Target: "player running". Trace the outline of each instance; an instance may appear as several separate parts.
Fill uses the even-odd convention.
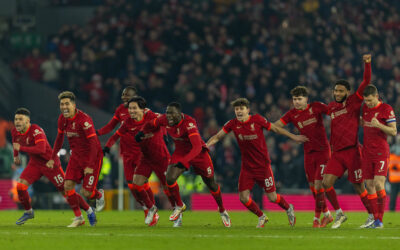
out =
[[[277,204],[286,211],[291,226],[295,226],[296,218],[294,212],[293,205],[287,203],[285,199],[280,195],[276,193],[275,183],[271,167],[271,163],[263,131],[264,129],[272,131],[276,133],[282,134],[298,142],[304,142],[308,140],[304,135],[295,135],[279,127],[274,125],[269,122],[259,114],[254,115],[250,115],[250,102],[245,98],[238,98],[230,104],[234,107],[236,118],[227,122],[219,132],[208,140],[207,145],[209,147],[221,140],[225,135],[233,131],[237,140],[241,152],[242,162],[241,171],[239,179],[239,192],[240,200],[248,209],[259,217],[257,228],[262,228],[267,221],[268,223],[268,217],[263,213],[255,202],[251,199],[250,194],[255,182],[266,192],[269,201]]]
[[[89,221],[91,226],[96,225],[97,221],[95,213],[92,208],[77,195],[75,191],[75,185],[82,182],[82,193],[88,199],[96,199],[96,206],[100,211],[104,206],[104,191],[96,189],[98,179],[102,164],[103,153],[97,136],[94,127],[92,120],[87,114],[76,108],[75,95],[69,91],[64,91],[58,97],[60,104],[60,108],[61,114],[58,120],[58,133],[55,141],[51,159],[46,164],[49,168],[53,168],[55,159],[57,159],[57,154],[63,145],[64,135],[66,135],[72,152],[66,171],[64,188],[70,202],[74,205],[73,209],[76,216],[73,223],[69,226],[76,227],[83,225],[84,221],[82,216],[78,216],[80,212],[80,205],[87,212]]]
[[[371,77],[371,55],[363,55],[364,67],[364,73],[363,80],[356,92],[350,95],[350,84],[345,80],[339,80],[335,82],[333,91],[334,101],[328,104],[328,113],[331,117],[331,136],[330,141],[332,153],[331,158],[329,159],[323,180],[323,186],[327,192],[332,189],[335,182],[338,178],[342,177],[345,171],[348,170],[348,179],[353,185],[356,192],[360,197],[369,214],[372,214],[363,180],[361,160],[361,148],[358,139],[358,133],[360,118],[360,110],[363,100],[363,92],[366,86],[370,83]],[[348,219],[341,209],[336,210],[336,218],[331,228],[338,228]],[[335,194],[330,200],[335,207],[338,202]]]
[[[18,197],[25,210],[24,214],[17,220],[16,225],[23,225],[28,220],[34,218],[34,212],[31,205],[29,195],[27,190],[29,186],[43,176],[46,176],[49,180],[66,199],[73,209],[73,205],[68,198],[64,190],[64,175],[59,158],[56,156],[54,167],[49,169],[46,165],[47,161],[51,158],[52,149],[42,128],[35,124],[30,124],[30,111],[25,108],[16,109],[14,121],[15,127],[12,131],[12,139],[14,151],[14,163],[20,166],[19,152],[26,152],[29,156],[29,161],[26,167],[21,174],[17,184]]]
[[[177,181],[178,177],[192,165],[197,174],[201,175],[202,179],[209,189],[218,206],[218,207],[224,227],[231,227],[231,222],[230,218],[224,207],[221,194],[220,187],[215,181],[214,176],[214,167],[206,146],[199,133],[196,122],[193,118],[181,112],[181,104],[174,102],[167,105],[166,113],[151,121],[146,123],[142,131],[145,135],[161,127],[165,127],[168,133],[174,141],[175,145],[175,150],[172,156],[171,163],[168,167],[166,178],[168,189],[176,203],[175,208],[169,219],[175,221],[181,218],[182,214],[186,209],[186,205],[182,202]]]
[[[379,96],[377,88],[373,85],[368,85],[363,92],[364,102],[362,109],[362,124],[364,129],[363,162],[363,169],[366,186],[368,193],[368,198],[371,204],[373,215],[370,215],[367,221],[363,226],[368,226],[374,228],[383,228],[383,218],[386,199],[385,184],[388,168],[388,161],[390,153],[387,141],[387,135],[395,136],[397,133],[395,114],[391,106],[379,100]]]
[[[325,227],[334,220],[326,205],[324,190],[322,184],[323,173],[330,156],[330,150],[328,141],[323,123],[323,119],[322,114],[326,114],[328,110],[327,105],[320,102],[315,102],[308,104],[308,100],[309,92],[307,88],[303,86],[296,86],[291,92],[294,108],[288,111],[281,119],[273,124],[279,127],[283,127],[289,123],[292,123],[298,130],[301,134],[306,136],[310,140],[304,143],[304,168],[309,185],[315,199],[315,214],[313,222],[313,228]],[[324,215],[320,223],[320,217],[322,211]],[[335,192],[333,188],[330,192]]]
[[[148,179],[154,170],[164,188],[164,192],[168,197],[172,207],[175,207],[175,203],[168,191],[166,184],[166,180],[165,173],[169,164],[170,156],[163,139],[163,133],[160,129],[148,134],[138,133],[145,123],[158,117],[158,115],[146,108],[146,101],[141,97],[135,97],[127,102],[130,118],[125,120],[117,131],[107,142],[106,147],[110,147],[120,138],[126,137],[128,142],[138,148],[140,158],[134,169],[133,180],[131,179],[132,190],[137,201],[144,206],[146,213],[145,223],[150,226],[156,225],[159,217],[157,213],[157,208],[155,204],[154,196],[148,183]],[[136,142],[134,137],[138,134],[137,140],[142,142]]]

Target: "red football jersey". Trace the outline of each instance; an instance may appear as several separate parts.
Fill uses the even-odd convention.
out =
[[[153,120],[159,116],[159,114],[157,114],[146,108],[142,121],[136,121],[133,119],[126,119],[118,130],[117,132],[121,137],[121,139],[125,137],[125,138],[129,143],[129,147],[130,151],[129,154],[140,157],[142,153],[144,157],[148,158],[161,157],[168,157],[168,150],[165,144],[163,137],[163,133],[161,129],[156,130],[145,134],[143,140],[139,143],[136,142],[135,139],[136,134],[140,131],[145,123]]]
[[[12,143],[18,143],[21,145],[20,150],[21,152],[25,152],[29,155],[30,161],[34,162],[40,165],[46,164],[51,158],[52,154],[52,149],[42,128],[35,124],[31,124],[31,125],[26,132],[22,134],[18,132],[15,128],[12,131]],[[60,164],[58,156],[55,160],[56,164]],[[18,155],[18,151],[14,151],[14,156]]]
[[[293,109],[290,110],[279,120],[284,124],[292,123],[299,131],[303,135],[307,136],[310,140],[304,143],[304,152],[307,153],[315,151],[325,151],[329,150],[329,145],[325,129],[323,122],[322,114],[326,114],[328,111],[328,106],[320,102],[316,102],[309,104],[305,110],[301,110]]]
[[[259,169],[264,169],[271,163],[263,131],[264,128],[268,130],[271,128],[271,123],[259,114],[255,115],[251,115],[247,121],[241,122],[236,118],[229,121],[222,128],[224,132],[228,133],[233,131],[238,143],[241,152],[242,168],[246,168],[253,171]]]
[[[364,63],[365,66],[363,80],[356,92],[349,96],[345,102],[339,103],[335,101],[331,102],[328,106],[328,113],[331,117],[331,133],[330,142],[332,151],[338,151],[350,147],[358,145],[358,132],[360,117],[360,110],[363,100],[362,94],[366,86],[370,83],[371,77],[371,63]]]
[[[96,159],[98,154],[102,149],[98,138],[96,134],[93,122],[90,116],[80,110],[77,109],[74,118],[66,118],[61,114],[58,120],[58,134],[64,134],[67,136],[70,147],[72,151],[72,155],[81,159],[83,163],[94,164],[90,161]],[[96,148],[92,148],[91,144],[88,139],[94,139],[95,143],[92,145]]]
[[[364,133],[364,143],[363,148],[364,156],[370,159],[379,158],[383,156],[389,157],[390,152],[389,150],[389,146],[387,142],[387,136],[382,130],[378,128],[372,127],[371,122],[372,118],[376,118],[379,122],[385,125],[394,122],[396,123],[396,120],[394,112],[391,106],[385,103],[380,102],[377,106],[373,108],[368,108],[364,103],[362,110],[363,114],[362,114]]]

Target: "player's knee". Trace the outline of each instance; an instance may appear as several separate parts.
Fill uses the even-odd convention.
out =
[[[167,176],[166,179],[167,185],[169,185],[169,186],[174,184],[176,182],[176,178],[172,176]]]
[[[271,195],[267,196],[268,200],[273,203],[275,203],[277,200],[277,196],[276,195],[272,196],[274,195]]]
[[[239,198],[241,203],[245,204],[249,201],[249,197],[248,196],[244,196],[240,195]]]
[[[89,199],[91,196],[93,192],[91,191],[87,191],[89,190],[82,189],[82,195]]]
[[[327,189],[331,187],[331,184],[329,180],[324,178],[322,182],[322,185],[324,189]]]

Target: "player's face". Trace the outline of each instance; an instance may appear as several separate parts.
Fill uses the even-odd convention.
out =
[[[166,116],[168,123],[169,126],[173,126],[178,124],[182,119],[182,116],[178,109],[175,107],[168,106],[166,110]]]
[[[14,124],[17,131],[21,133],[25,132],[29,126],[30,122],[30,118],[28,116],[20,114],[16,114],[14,120]]]
[[[293,96],[293,102],[295,109],[302,110],[304,110],[307,106],[308,101],[308,97],[300,96]]]
[[[242,122],[246,121],[248,119],[250,110],[248,107],[241,105],[243,106],[238,106],[234,107],[235,114],[237,119]]]
[[[141,109],[136,102],[130,102],[128,107],[128,111],[130,115],[131,118],[137,121],[138,121],[142,120],[144,112],[144,109]]]
[[[347,98],[349,94],[349,90],[344,86],[339,84],[335,86],[333,93],[335,101],[340,103],[344,102]]]
[[[68,98],[64,98],[60,100],[60,110],[61,112],[65,118],[70,118],[74,117],[76,108],[76,104]]]
[[[130,89],[124,89],[121,96],[121,99],[126,106],[128,102],[128,101],[134,97],[136,96],[136,92],[134,90]]]
[[[374,95],[364,96],[364,101],[368,108],[373,108],[377,106],[379,102],[379,99],[378,94],[376,94]]]

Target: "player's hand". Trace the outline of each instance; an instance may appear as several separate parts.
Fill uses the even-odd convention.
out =
[[[376,128],[379,128],[381,124],[380,123],[377,119],[378,118],[373,117],[375,118],[372,118],[371,123],[372,126]]]
[[[21,166],[21,159],[17,156],[18,157],[14,157],[14,164],[19,166],[20,164]]]
[[[110,148],[106,146],[103,148],[103,155],[110,154]]]
[[[371,54],[366,54],[364,55],[363,56],[363,61],[366,63],[370,63],[371,61]]]
[[[17,151],[21,150],[20,149],[20,144],[18,143],[13,143],[13,149]]]
[[[294,141],[298,143],[303,143],[309,141],[308,137],[307,137],[303,135],[295,135]]]
[[[143,131],[139,131],[135,136],[135,141],[137,142],[141,142],[142,141],[144,136],[144,132]]]
[[[54,167],[54,160],[50,159],[52,160],[49,160],[46,164],[47,167],[53,169]]]

